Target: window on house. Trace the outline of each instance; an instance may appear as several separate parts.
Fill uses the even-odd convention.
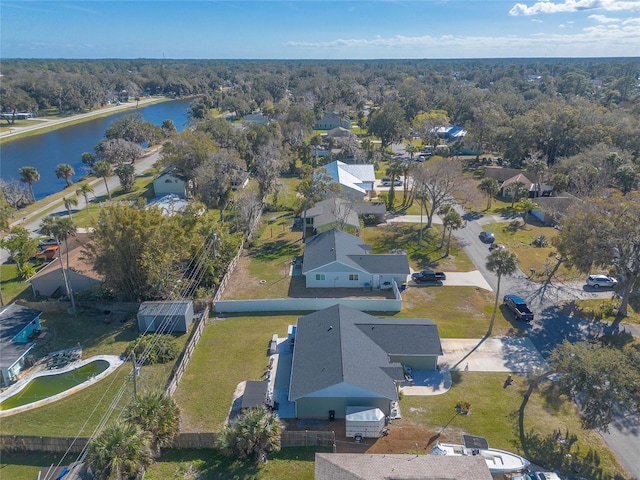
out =
[[[316,281],[323,281],[327,278],[325,278],[325,274],[316,274]]]
[[[358,274],[349,274],[349,280],[352,281],[357,281],[359,278]]]

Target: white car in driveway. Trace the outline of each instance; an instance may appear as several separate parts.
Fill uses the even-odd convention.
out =
[[[587,285],[591,286],[595,288],[604,287],[610,287],[612,288],[616,286],[618,282],[615,278],[605,275],[589,275],[587,279]]]

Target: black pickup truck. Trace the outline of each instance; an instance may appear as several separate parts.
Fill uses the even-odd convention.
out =
[[[514,314],[517,320],[528,322],[532,321],[534,318],[534,314],[528,307],[525,300],[515,295],[509,294],[504,296],[503,302]]]
[[[423,270],[412,274],[412,280],[418,283],[437,282],[441,282],[446,279],[446,274],[443,272],[439,272],[431,270]]]

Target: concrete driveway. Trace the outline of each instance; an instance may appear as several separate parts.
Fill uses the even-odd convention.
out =
[[[525,337],[493,337],[486,339],[441,339],[443,355],[439,360],[439,371],[412,371],[412,382],[406,382],[401,385],[400,390],[404,395],[413,396],[426,396],[443,394],[449,390],[452,383],[450,371],[489,372],[499,372],[524,374],[536,369],[546,369],[546,362],[530,340]]]

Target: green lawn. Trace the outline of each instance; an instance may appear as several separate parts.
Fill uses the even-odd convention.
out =
[[[59,464],[62,454],[38,453],[25,454],[27,453],[12,453],[2,452],[0,459],[0,478],[10,480],[34,480],[37,476],[41,468]],[[68,458],[74,461],[77,455],[72,455]]]
[[[450,256],[444,257],[447,247],[441,249],[440,245],[442,234],[442,225],[435,225],[429,229],[424,230],[421,246],[419,240],[419,234],[420,228],[419,224],[407,223],[393,223],[382,226],[374,227],[367,227],[362,230],[362,237],[366,243],[372,245],[373,253],[387,253],[393,250],[400,249],[406,251],[410,265],[414,270],[431,269],[454,271],[468,271],[475,270],[474,265],[457,243],[454,237],[451,238]]]
[[[200,480],[278,480],[283,479],[310,480],[314,479],[314,453],[329,450],[318,448],[287,448],[270,455],[268,463],[263,465],[257,465],[251,462],[243,462],[233,461],[221,455],[214,450],[170,450],[145,475],[145,480],[186,479],[198,478]]]
[[[118,408],[122,408],[132,396],[131,366],[127,362],[115,372],[101,381],[68,397],[47,405],[7,417],[2,419],[2,431],[6,434],[38,435],[47,436],[89,436],[107,411],[111,402],[116,400]],[[104,315],[100,312],[81,311],[77,317],[67,314],[44,313],[41,318],[43,330],[48,331],[48,335],[38,343],[34,351],[35,356],[43,356],[50,352],[75,346],[79,343],[83,348],[83,359],[99,354],[121,355],[129,342],[137,337],[138,333],[137,325],[131,320],[125,323],[115,320],[108,324],[103,323]],[[138,382],[139,391],[164,388],[173,365],[168,363],[142,367]],[[187,335],[177,337],[182,346],[187,339]],[[118,402],[117,397],[121,388],[126,393]]]
[[[227,416],[233,400],[233,393],[239,383],[246,380],[261,380],[268,364],[268,346],[273,334],[286,335],[288,325],[297,323],[298,314],[264,315],[240,317],[230,317],[207,325],[174,397],[182,410],[181,429],[186,432],[199,432],[216,431],[221,428]]]
[[[623,472],[615,457],[606,447],[602,438],[597,432],[584,430],[580,426],[576,411],[575,404],[558,395],[551,383],[543,384],[531,396],[524,410],[523,419],[523,432],[519,429],[520,410],[528,385],[524,376],[513,375],[514,383],[507,388],[503,387],[506,377],[505,373],[453,372],[453,387],[446,394],[427,397],[403,397],[400,403],[403,419],[424,425],[436,432],[441,432],[439,440],[461,443],[461,433],[468,433],[485,437],[491,447],[517,452],[550,469],[561,469],[567,473],[573,473],[569,458],[564,456],[569,450],[560,451],[564,447],[558,440],[562,438],[575,436],[575,442],[571,448],[571,461],[580,460],[582,476],[593,479],[604,478],[613,478]],[[470,402],[472,406],[472,415],[456,415],[455,404],[461,400]],[[434,439],[418,439],[424,444]],[[553,441],[556,431],[560,436]]]

